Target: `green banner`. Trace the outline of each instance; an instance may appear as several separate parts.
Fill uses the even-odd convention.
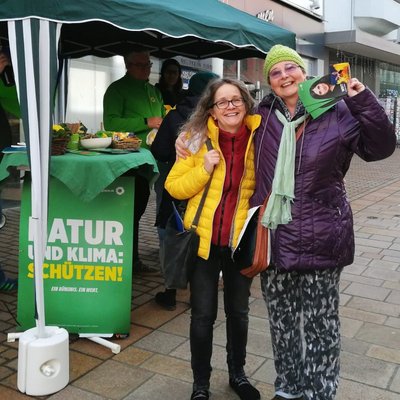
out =
[[[68,188],[55,178],[50,178],[49,193],[48,241],[43,269],[46,325],[54,325],[65,328],[71,333],[109,333],[124,334],[130,331],[132,261],[134,191],[134,177],[119,177],[93,200],[89,202],[82,202],[70,192]],[[28,228],[31,210],[30,182],[25,182],[22,195],[20,225],[19,283],[17,317],[23,331],[35,326],[34,313],[34,276],[32,230]]]

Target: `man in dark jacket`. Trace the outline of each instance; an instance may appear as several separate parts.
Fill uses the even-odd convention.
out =
[[[188,94],[181,102],[177,104],[176,108],[170,111],[164,119],[151,146],[151,151],[159,164],[160,176],[155,184],[163,188],[165,180],[176,159],[175,145],[175,141],[181,127],[188,118],[196,106],[202,93],[209,82],[214,79],[218,78],[218,75],[210,72],[199,72],[192,76],[189,82]],[[162,262],[163,237],[167,221],[173,210],[172,204],[173,199],[165,189],[156,190],[159,195],[157,199],[157,208],[156,225],[158,229],[160,244],[160,258]],[[176,306],[176,289],[171,289],[167,288],[164,292],[157,293],[155,299],[158,304],[169,310],[174,310]]]

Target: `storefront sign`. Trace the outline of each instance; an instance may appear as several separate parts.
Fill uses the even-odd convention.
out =
[[[268,22],[272,22],[274,19],[274,12],[272,9],[268,9],[268,10],[263,11],[256,14],[256,17],[260,19],[264,20]]]
[[[177,56],[179,57],[175,57],[182,67],[186,67],[198,70],[207,70],[212,71],[212,60],[210,59],[206,59],[200,60],[190,59],[186,57]]]
[[[73,195],[61,182],[54,178],[50,178],[48,240],[43,268],[46,325],[54,325],[65,328],[72,333],[115,333],[122,334],[130,332],[132,257],[134,180],[130,177],[120,177],[89,203],[83,202]],[[23,331],[34,326],[34,275],[32,231],[29,227],[30,203],[30,183],[25,181],[23,191],[21,207],[18,306],[18,320]]]

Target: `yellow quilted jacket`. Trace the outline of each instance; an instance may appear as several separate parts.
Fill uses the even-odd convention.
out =
[[[181,200],[189,199],[184,218],[184,225],[186,229],[190,227],[195,215],[205,187],[210,177],[204,166],[204,155],[208,151],[205,143],[197,153],[190,156],[184,160],[180,159],[173,166],[165,182],[165,189],[175,198]],[[230,236],[230,246],[233,250],[236,246],[239,234],[244,224],[249,206],[249,200],[254,191],[255,185],[254,152],[253,138],[255,129],[259,126],[261,119],[260,115],[250,115],[245,118],[245,123],[251,132],[245,155],[245,169],[241,184]],[[197,233],[200,237],[198,256],[205,259],[209,257],[214,214],[221,200],[226,171],[226,165],[222,156],[220,163],[215,168],[210,187],[197,227]],[[210,116],[208,123],[208,134],[214,149],[221,151],[218,142],[219,130]]]

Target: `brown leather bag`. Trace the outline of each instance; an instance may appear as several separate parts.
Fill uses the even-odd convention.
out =
[[[268,268],[268,252],[269,230],[261,224],[261,220],[265,210],[269,196],[268,195],[263,204],[259,209],[258,212],[255,243],[252,264],[248,267],[240,270],[241,274],[251,278]]]

